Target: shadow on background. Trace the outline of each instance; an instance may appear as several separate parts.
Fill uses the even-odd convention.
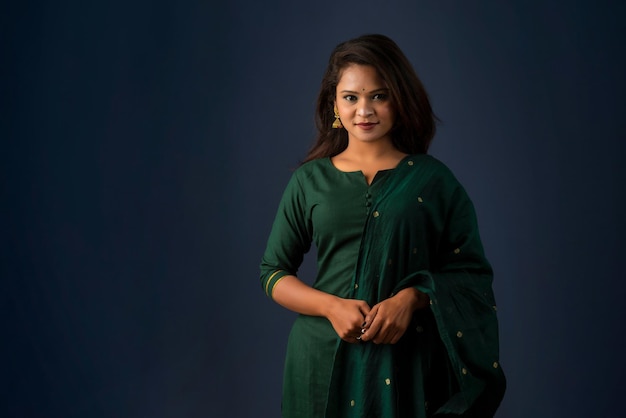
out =
[[[396,40],[417,68],[443,121],[431,152],[450,166],[468,190],[477,208],[485,247],[496,272],[495,286],[501,322],[502,361],[510,386],[498,417],[615,417],[620,410],[626,366],[619,343],[626,291],[623,263],[625,227],[625,118],[624,6],[599,1],[564,7],[550,1],[481,2],[400,1],[351,4],[279,2],[143,2],[92,4],[77,1],[43,2],[3,6],[0,29],[2,44],[2,193],[1,268],[4,323],[1,415],[11,417],[275,417],[279,415],[282,360],[292,315],[264,297],[258,282],[258,265],[282,189],[313,139],[313,104],[328,55],[337,42],[368,32],[383,32]],[[314,263],[309,259],[301,275],[312,281]]]

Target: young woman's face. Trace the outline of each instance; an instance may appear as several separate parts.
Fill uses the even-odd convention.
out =
[[[336,105],[342,124],[349,134],[349,141],[361,141],[365,142],[384,141],[391,141],[389,134],[394,124],[394,113],[390,101],[389,90],[380,78],[377,72],[372,66],[353,64],[343,70],[336,89]]]

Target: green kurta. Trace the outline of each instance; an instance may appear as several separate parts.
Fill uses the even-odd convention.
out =
[[[283,276],[296,273],[312,241],[318,249],[318,274],[313,287],[339,296],[366,300],[372,306],[408,286],[414,286],[431,297],[431,309],[415,312],[413,323],[396,345],[350,344],[342,342],[326,319],[301,315],[296,320],[289,338],[283,386],[283,414],[284,418],[409,417],[427,417],[437,412],[485,417],[493,415],[504,393],[504,377],[498,363],[497,323],[491,285],[491,269],[483,254],[472,204],[463,189],[445,166],[430,156],[416,155],[404,158],[395,170],[380,172],[369,187],[361,172],[346,173],[337,170],[327,158],[307,162],[294,173],[283,195],[261,265],[261,282],[268,296]]]

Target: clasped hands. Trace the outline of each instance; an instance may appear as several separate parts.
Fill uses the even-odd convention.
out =
[[[395,344],[404,334],[410,323],[414,311],[425,307],[428,303],[428,296],[412,288],[406,288],[389,298],[371,307],[365,301],[359,300],[337,298],[330,308],[327,317],[339,337],[346,342],[353,343],[370,341],[377,344]]]

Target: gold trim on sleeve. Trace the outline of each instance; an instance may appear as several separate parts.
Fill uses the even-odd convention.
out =
[[[265,289],[266,295],[271,297],[269,291],[269,286],[271,281],[278,273],[284,271],[282,270],[277,270],[268,278]]]
[[[272,287],[272,292],[271,292],[273,295],[273,290],[280,281],[282,281],[282,279],[283,279],[288,275],[283,275],[285,276],[280,277],[274,284]],[[269,297],[273,298],[272,295],[269,295]]]

